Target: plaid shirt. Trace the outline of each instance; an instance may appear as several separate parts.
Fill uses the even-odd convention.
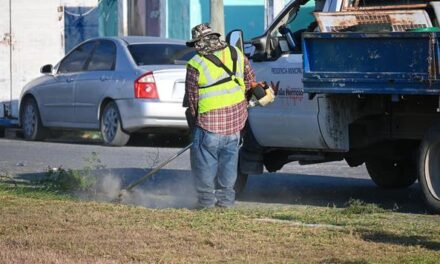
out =
[[[190,110],[193,117],[197,116],[196,125],[210,132],[226,135],[233,134],[242,130],[245,124],[248,115],[247,110],[247,101],[245,100],[235,105],[213,110],[197,115],[198,109],[199,88],[198,83],[199,73],[196,69],[187,64],[186,85],[185,90]],[[251,82],[255,81],[255,74],[249,63],[248,59],[244,57],[245,66],[244,73],[244,79],[246,88],[246,92],[249,91]]]

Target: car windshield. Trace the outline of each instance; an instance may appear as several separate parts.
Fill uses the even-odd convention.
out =
[[[129,45],[128,48],[131,54],[137,65],[141,66],[144,65],[153,65],[176,64],[184,64],[195,55],[195,51],[193,48],[189,48],[184,45],[172,44],[164,44],[137,44]]]

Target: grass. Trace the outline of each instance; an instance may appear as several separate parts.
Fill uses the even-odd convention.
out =
[[[440,256],[440,217],[435,215],[418,215],[397,213],[355,200],[349,202],[345,208],[298,206],[259,206],[241,203],[231,210],[218,209],[208,210],[168,209],[157,210],[140,207],[83,201],[45,189],[22,185],[17,186],[0,183],[0,263],[121,263],[126,262],[161,263],[203,263],[207,262],[236,263],[437,263]]]

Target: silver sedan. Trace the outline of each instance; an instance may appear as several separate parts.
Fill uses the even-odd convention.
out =
[[[184,41],[152,37],[111,37],[90,39],[73,48],[56,66],[46,65],[41,68],[42,76],[30,82],[23,88],[20,98],[20,122],[23,128],[25,140],[43,140],[50,128],[85,129],[100,130],[105,144],[119,146],[126,145],[132,132],[184,131],[188,129],[185,117],[185,110],[182,106],[186,70],[184,65],[194,54],[194,50],[186,47]]]

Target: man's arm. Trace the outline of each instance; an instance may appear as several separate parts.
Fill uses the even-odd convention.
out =
[[[255,80],[255,75],[254,70],[253,70],[247,57],[245,55],[244,58],[244,66],[245,64],[244,71],[244,80],[246,88],[246,92],[248,92],[253,84],[253,83],[257,82]]]
[[[187,100],[187,107],[189,108],[190,112],[193,117],[196,117],[198,109],[197,110],[198,105],[198,101],[199,97],[198,90],[199,89],[198,84],[199,73],[196,69],[189,65],[187,65],[187,69],[185,87],[185,96]]]

